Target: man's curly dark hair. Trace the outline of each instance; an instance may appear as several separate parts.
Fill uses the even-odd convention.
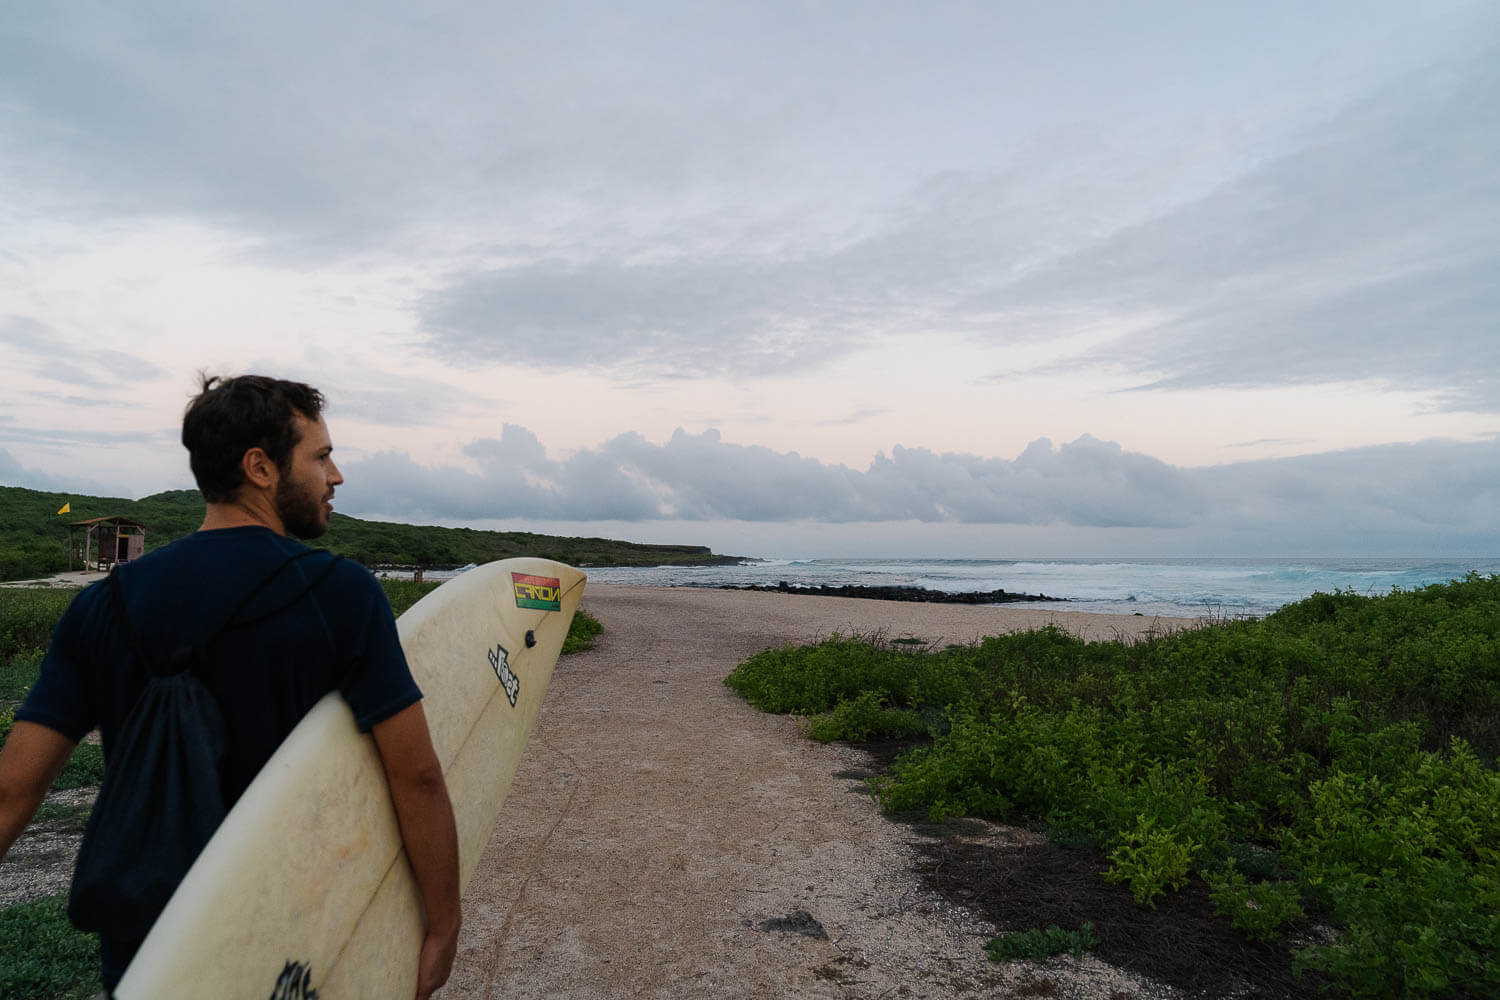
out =
[[[247,450],[259,446],[284,475],[290,470],[291,454],[299,440],[294,417],[298,414],[311,421],[319,416],[326,401],[320,392],[306,384],[256,375],[221,377],[200,373],[201,389],[185,409],[181,441],[189,452],[191,468],[203,498],[209,502],[232,502],[245,481],[240,461]]]

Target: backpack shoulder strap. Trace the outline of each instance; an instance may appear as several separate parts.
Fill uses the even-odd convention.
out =
[[[198,645],[205,647],[219,635],[233,626],[239,614],[289,566],[299,560],[327,550],[305,549],[286,558],[279,563],[252,588]],[[288,604],[278,608],[277,612],[291,605]],[[299,593],[294,600],[299,600],[302,595]]]
[[[260,622],[290,608],[327,577],[343,556],[334,556],[320,573],[292,598],[270,611],[243,622],[236,622],[237,616],[290,565],[300,559],[320,553],[327,553],[327,549],[305,549],[282,560],[253,587],[236,605],[231,612],[196,645],[177,649],[163,668],[159,669],[148,659],[126,612],[123,592],[118,577],[118,566],[112,569],[108,579],[112,610],[128,648],[153,676],[165,676],[185,672],[195,673],[204,662],[208,646],[224,632]]]
[[[274,608],[242,621],[237,619],[238,615],[261,588],[259,587],[241,603],[218,630],[206,640],[205,644],[220,633],[252,626],[282,613],[298,603],[327,578],[344,558],[342,555],[334,555],[324,567],[293,596]],[[321,553],[328,554],[326,549],[304,551],[298,554],[278,568],[277,573],[292,561],[303,556]]]
[[[128,650],[143,664],[147,662],[135,632],[130,623],[126,612],[123,593],[119,580],[119,562],[111,568],[107,578],[112,613]]]

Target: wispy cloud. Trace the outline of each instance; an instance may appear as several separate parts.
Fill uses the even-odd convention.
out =
[[[1436,392],[1446,408],[1500,411],[1500,355],[1492,344],[1500,309],[1500,174],[1479,165],[1500,160],[1500,134],[1486,110],[1500,103],[1500,47],[1458,66],[1416,73],[1333,118],[1306,138],[1301,149],[1271,159],[1211,194],[1049,264],[989,299],[998,308],[1047,311],[1067,305],[1101,314],[1151,317],[1140,332],[1073,364],[1113,364],[1148,376],[1145,388],[1162,389],[1288,385],[1363,379]]]
[[[0,485],[18,486],[41,491],[75,492],[106,496],[111,494],[110,488],[89,476],[72,474],[54,475],[45,471],[25,466],[6,449],[0,448]]]
[[[0,342],[6,346],[8,358],[13,372],[21,370],[41,378],[66,385],[103,389],[115,387],[134,381],[158,377],[165,373],[161,367],[135,354],[65,336],[49,325],[32,317],[12,315],[0,318]]]

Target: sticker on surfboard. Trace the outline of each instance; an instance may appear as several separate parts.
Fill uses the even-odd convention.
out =
[[[312,988],[310,965],[304,962],[287,961],[270,996],[270,1000],[318,1000],[318,991]]]
[[[521,573],[511,572],[516,607],[549,611],[561,611],[561,599],[560,580]]]
[[[519,693],[519,678],[511,669],[508,663],[508,651],[498,643],[493,651],[488,652],[488,659],[502,685],[508,700],[512,707],[516,706]]]

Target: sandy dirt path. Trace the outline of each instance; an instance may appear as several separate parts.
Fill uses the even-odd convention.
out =
[[[857,775],[869,764],[857,749],[817,744],[802,736],[794,719],[759,713],[721,683],[734,666],[759,649],[841,633],[913,635],[943,644],[1052,622],[1088,638],[1114,638],[1187,622],[1060,612],[884,602],[764,593],[592,586],[582,602],[607,629],[594,650],[560,660],[537,726],[490,844],[467,893],[460,955],[443,998],[966,997],[1010,995],[1028,970],[991,965],[981,948],[994,929],[925,891],[912,871],[914,833],[882,816]],[[1088,959],[1061,982],[1064,996],[1163,995],[1158,988],[1126,980]],[[1002,840],[1018,833],[995,827],[987,836]]]

